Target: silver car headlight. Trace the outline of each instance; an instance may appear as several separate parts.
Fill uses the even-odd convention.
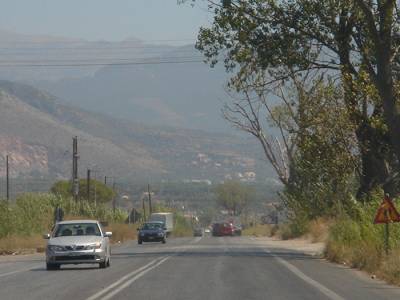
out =
[[[158,232],[158,236],[162,237],[164,234],[163,232]]]
[[[48,245],[48,250],[53,251],[64,251],[64,247],[63,246],[53,245]]]
[[[90,250],[102,248],[101,247],[102,244],[99,242],[97,243],[91,244],[86,246],[85,249],[86,250]]]

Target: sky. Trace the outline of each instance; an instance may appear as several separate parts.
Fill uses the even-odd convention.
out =
[[[176,0],[0,0],[1,7],[0,14],[0,29],[25,34],[32,34],[51,35],[76,38],[81,38],[92,41],[97,40],[118,41],[134,37],[146,41],[157,41],[172,40],[170,44],[181,44],[195,41],[200,26],[209,24],[212,15],[206,10],[206,5],[200,1],[193,7],[189,3],[178,5]]]

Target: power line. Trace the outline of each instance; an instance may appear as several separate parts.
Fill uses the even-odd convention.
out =
[[[54,62],[57,63],[78,63],[82,62],[87,63],[112,63],[116,61],[125,61],[132,62],[133,58],[96,58],[94,59],[48,59],[41,61],[29,59],[23,60],[15,60],[1,61],[0,59],[0,64],[22,64],[26,63],[31,64],[45,64]],[[203,57],[201,56],[167,56],[163,57],[141,58],[135,58],[137,59],[143,59],[143,63],[147,60],[151,61],[157,59],[161,61],[165,61],[177,59],[183,59],[188,60],[200,59]]]
[[[178,64],[199,63],[203,63],[203,60],[198,60],[192,59],[194,60],[171,61],[162,61],[132,62],[100,63],[87,63],[53,64],[40,63],[16,64],[10,64],[8,63],[0,64],[0,67],[79,67],[102,66],[117,66],[140,65],[151,65],[174,64]]]
[[[165,45],[161,44],[147,45],[135,45],[113,44],[107,44],[95,46],[95,45],[82,44],[74,46],[67,43],[62,43],[58,47],[56,43],[51,46],[43,46],[44,43],[37,44],[38,46],[33,45],[29,45],[25,46],[26,45],[19,46],[11,44],[12,45],[3,44],[6,46],[1,46],[2,44],[0,42],[0,50],[10,50],[17,51],[15,50],[25,51],[30,50],[28,51],[47,50],[90,50],[105,49],[109,50],[124,49],[171,49],[171,50],[194,45],[195,41],[192,41],[192,43],[181,45]]]
[[[53,39],[38,41],[19,40],[17,39],[6,41],[0,41],[0,45],[9,43],[10,44],[32,44],[32,45],[49,43],[56,44],[98,44],[100,43],[105,45],[108,44],[126,44],[133,43],[137,44],[138,43],[145,44],[163,42],[180,42],[193,41],[197,40],[192,38],[174,39],[164,39],[136,40],[132,40],[114,41],[116,42],[108,41],[104,41],[98,40],[100,41],[80,40],[57,40],[57,38]]]
[[[35,55],[86,55],[95,53],[98,54],[105,54],[126,53],[127,51],[124,50],[132,50],[129,48],[83,48],[81,49],[77,48],[65,49],[67,48],[57,49],[35,49],[31,48],[27,49],[10,49],[0,48],[0,54],[10,56]],[[145,53],[141,52],[138,53],[143,54],[172,53],[176,54],[179,53],[190,53],[194,54],[198,52],[194,48],[186,49],[168,49],[150,48],[145,51]],[[28,52],[32,50],[42,50],[45,52],[36,52],[38,51]],[[13,52],[3,52],[8,50]],[[59,52],[53,51],[49,50],[56,50]],[[134,53],[136,52],[127,52],[129,53]],[[76,51],[70,51],[72,50],[78,50]],[[90,50],[90,54],[89,51],[84,50]]]

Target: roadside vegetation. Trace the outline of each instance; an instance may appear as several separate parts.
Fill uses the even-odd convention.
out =
[[[141,223],[131,224],[127,224],[128,214],[125,210],[117,209],[113,210],[105,201],[98,201],[101,203],[96,204],[92,201],[89,202],[83,199],[76,201],[67,195],[60,195],[60,193],[28,193],[20,196],[13,202],[0,201],[0,254],[24,254],[44,251],[46,242],[43,238],[43,234],[51,231],[54,224],[54,214],[55,208],[60,207],[64,212],[64,220],[83,219],[95,219],[107,223],[106,230],[112,231],[113,235],[111,239],[112,243],[121,243],[128,240],[136,240],[137,236],[137,228]],[[175,226],[172,236],[176,237],[193,236],[193,224],[191,220],[183,216],[181,212],[169,209],[162,206],[155,206],[153,211],[170,211],[174,213]]]
[[[194,220],[188,218],[184,216],[182,212],[172,208],[166,207],[162,205],[157,205],[153,207],[153,212],[172,212],[174,215],[174,228],[171,236],[174,237],[186,237],[193,236],[193,232]]]
[[[278,230],[283,239],[307,235],[316,240],[327,240],[326,257],[334,261],[356,267],[378,275],[391,282],[399,283],[400,224],[392,224],[389,256],[384,251],[384,225],[373,225],[374,213],[386,193],[394,200],[400,195],[400,151],[399,68],[400,54],[397,50],[400,45],[399,34],[399,13],[394,0],[385,1],[384,5],[378,1],[266,1],[254,0],[228,1],[210,6],[215,15],[212,25],[201,28],[196,46],[204,55],[212,67],[220,61],[232,76],[226,88],[232,97],[224,106],[224,116],[232,125],[256,138],[262,147],[267,161],[271,164],[283,186],[280,196],[287,213],[288,222]],[[253,234],[268,234],[268,227],[254,227],[247,231]],[[180,2],[197,2],[186,0]]]
[[[80,219],[82,218],[95,219],[108,222],[111,229],[115,229],[113,240],[117,241],[135,237],[136,231],[131,225],[123,224],[127,218],[127,213],[119,209],[113,210],[105,205],[101,204],[95,206],[87,201],[75,201],[71,198],[66,198],[49,193],[32,193],[19,196],[14,203],[0,202],[0,254],[31,251],[36,250],[43,251],[45,242],[42,238],[43,234],[49,232],[54,224],[54,211],[56,207],[61,207],[65,214],[64,219]]]

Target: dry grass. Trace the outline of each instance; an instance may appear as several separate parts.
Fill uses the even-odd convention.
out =
[[[261,237],[265,237],[265,236],[269,237],[273,236],[276,231],[274,226],[268,224],[262,225],[263,224],[259,224],[254,226],[246,228],[243,230],[242,231],[242,235],[249,236]]]
[[[111,242],[114,243],[123,242],[129,240],[133,240],[137,239],[137,231],[138,225],[136,224],[114,223],[109,223],[107,227],[105,227],[106,232],[107,231],[111,231],[113,234],[111,238]],[[70,220],[89,219],[77,216],[72,216],[68,215],[65,219],[66,220]]]
[[[193,230],[191,227],[187,226],[175,226],[175,227],[171,234],[171,237],[189,237],[193,236]]]
[[[113,224],[109,224],[106,228],[107,231],[112,231],[113,234],[111,240],[112,243],[123,242],[129,240],[133,240],[137,239],[137,225],[133,224],[123,224],[115,223]]]
[[[384,258],[380,267],[377,273],[379,273],[377,275],[381,278],[392,284],[400,285],[400,249],[396,249],[388,256]]]
[[[40,252],[44,252],[46,245],[46,240],[40,235],[34,235],[32,236],[11,236],[0,239],[0,255],[23,254],[30,254]],[[110,242],[114,243],[123,242],[129,240],[133,240],[137,238],[137,225],[129,224],[111,224],[105,229],[108,231],[112,231],[113,235]]]
[[[333,241],[328,241],[325,250],[325,257],[329,260],[338,263],[342,264],[344,263],[349,266],[355,268],[361,269],[371,273],[376,273],[380,269],[382,262],[383,258],[381,254],[381,251],[372,245],[365,242],[361,242],[357,247],[349,246],[344,245]]]
[[[376,226],[371,223],[371,218],[369,215],[364,222],[347,219],[339,219],[331,227],[329,237],[326,244],[325,253],[325,257],[331,261],[346,265],[363,270],[378,277],[390,283],[400,285],[400,246],[395,242],[398,238],[397,228],[393,228],[392,241],[392,250],[390,254],[386,256],[383,246],[382,228]]]
[[[39,252],[44,252],[46,242],[41,235],[34,235],[32,236],[11,236],[4,238],[0,239],[0,255],[15,254],[25,254]]]
[[[333,221],[321,218],[320,218],[310,222],[308,228],[308,232],[306,235],[313,243],[322,242],[326,242],[328,238],[329,234],[329,229],[330,227],[333,223]]]

